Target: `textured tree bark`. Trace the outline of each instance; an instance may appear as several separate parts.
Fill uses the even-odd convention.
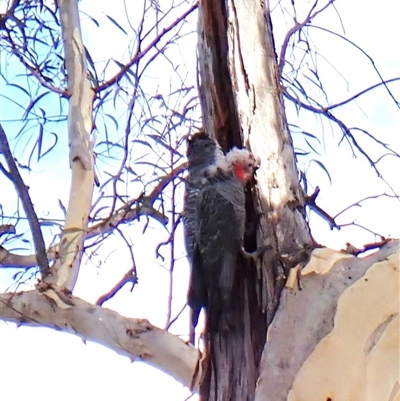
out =
[[[37,291],[26,291],[28,292],[0,294],[0,319],[22,325],[34,327],[46,327],[79,336],[84,341],[91,341],[105,346],[119,354],[127,357],[134,361],[141,361],[149,364],[167,373],[186,386],[190,387],[199,352],[178,337],[154,326],[144,319],[138,319],[126,318],[111,310],[91,304],[76,297],[71,297],[71,305],[62,308]],[[197,392],[197,383],[193,383],[193,389]]]
[[[253,189],[247,188],[247,212],[248,228],[244,243],[247,250],[252,251],[262,246],[268,245],[269,250],[265,252],[256,266],[248,261],[239,259],[234,290],[238,296],[237,323],[239,330],[214,334],[205,333],[207,355],[203,363],[204,373],[200,386],[200,394],[203,400],[253,400],[261,354],[266,338],[266,331],[274,316],[289,268],[307,260],[312,246],[312,240],[304,215],[304,199],[299,185],[294,152],[287,126],[280,86],[272,29],[269,12],[264,3],[251,0],[202,0],[199,12],[199,56],[200,94],[205,129],[216,138],[225,150],[233,146],[245,146],[261,157],[262,163],[257,175],[258,184]]]
[[[399,353],[399,321],[400,305],[399,301],[400,241],[396,240],[388,243],[376,253],[362,258],[325,248],[314,249],[309,263],[301,272],[302,291],[297,287],[297,278],[290,280],[282,293],[281,305],[268,329],[268,340],[262,357],[255,401],[348,401],[398,400],[400,396],[399,376],[400,372]]]
[[[94,180],[94,163],[92,147],[90,136],[93,128],[92,117],[92,106],[94,94],[87,76],[86,58],[81,31],[78,6],[78,1],[59,0],[58,2],[65,54],[65,62],[68,75],[68,91],[69,97],[68,129],[70,153],[70,165],[72,173],[69,200],[64,228],[58,252],[58,257],[52,267],[53,278],[45,281],[55,284],[58,290],[72,291],[78,277],[87,225],[88,218],[91,206]],[[47,293],[57,301],[57,297],[51,291]]]
[[[298,289],[296,274],[291,275],[281,297],[281,304],[269,329],[268,340],[263,352],[255,396],[255,401],[286,401],[354,400],[358,401],[397,400],[400,395],[399,376],[399,314],[400,240],[392,240],[374,254],[361,258],[325,248],[314,249],[309,262],[301,272],[302,290]],[[79,336],[83,341],[92,341],[105,346],[121,355],[147,363],[167,373],[186,386],[198,391],[199,383],[194,379],[198,356],[198,351],[174,335],[153,326],[147,320],[126,318],[111,310],[94,305],[72,296],[71,303],[64,308],[54,303],[37,291],[0,294],[0,320],[33,327],[47,327]],[[240,364],[252,360],[234,359],[239,353],[226,347],[230,365],[225,367],[226,371],[243,368]],[[247,396],[250,384],[244,374],[240,377],[242,389],[230,394],[224,393],[232,399]],[[222,345],[230,345],[223,338]],[[218,386],[218,395],[224,389]]]

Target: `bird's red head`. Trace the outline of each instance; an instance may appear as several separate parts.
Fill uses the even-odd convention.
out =
[[[234,148],[229,152],[227,153],[226,158],[227,163],[232,171],[236,178],[244,184],[254,177],[254,173],[260,165],[260,159],[252,153],[245,149],[240,149]]]

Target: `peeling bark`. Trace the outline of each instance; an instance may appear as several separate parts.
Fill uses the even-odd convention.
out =
[[[252,0],[203,0],[199,14],[199,66],[204,124],[208,132],[216,137],[226,151],[233,146],[245,145],[263,160],[255,188],[247,188],[247,217],[249,221],[245,242],[246,249],[251,251],[266,243],[272,249],[265,253],[257,266],[239,257],[234,287],[238,298],[238,331],[213,335],[205,332],[206,354],[202,371],[196,374],[199,352],[176,337],[144,320],[125,318],[110,310],[92,305],[72,296],[67,303],[53,301],[37,291],[0,295],[0,319],[31,326],[47,327],[77,335],[86,340],[97,342],[131,359],[146,362],[169,374],[184,385],[199,389],[203,400],[309,401],[334,400],[394,400],[400,397],[398,353],[399,299],[399,241],[392,241],[375,254],[365,258],[358,258],[326,249],[317,249],[312,252],[310,261],[301,272],[302,289],[289,285],[281,292],[289,269],[298,263],[297,270],[306,263],[313,243],[303,214],[304,200],[300,189],[291,139],[287,127],[280,87],[268,5]],[[59,0],[68,74],[70,159],[72,174],[72,182],[66,222],[56,262],[52,267],[53,285],[72,291],[78,274],[93,187],[93,159],[90,139],[93,92],[87,79],[85,55],[80,31],[77,1]],[[36,264],[32,256],[19,258],[0,247],[0,264]]]
[[[301,272],[302,291],[298,289],[295,268],[282,295],[279,309],[268,331],[267,345],[263,352],[255,396],[255,401],[303,401],[340,400],[358,400],[362,401],[393,400],[400,395],[398,383],[399,372],[398,353],[399,349],[400,239],[388,243],[374,254],[361,258],[324,248],[314,250],[309,262]],[[172,334],[151,325],[147,320],[126,318],[111,310],[93,305],[75,297],[71,297],[71,304],[62,308],[37,291],[0,294],[0,320],[33,327],[47,327],[76,335],[84,340],[96,342],[132,360],[145,362],[167,373],[187,387],[193,386],[194,392],[199,390],[198,377],[195,373],[200,352]],[[228,399],[241,399],[249,394],[247,376],[240,376],[242,389],[232,388]],[[236,350],[227,349],[231,365],[225,366],[225,370],[239,368],[242,363],[252,362],[251,358],[235,360]],[[219,395],[223,387],[218,387]]]
[[[244,143],[263,161],[257,174],[258,182],[256,190],[257,196],[256,203],[261,212],[258,236],[258,246],[267,243],[274,250],[266,255],[262,268],[265,274],[267,292],[268,324],[271,320],[276,306],[276,294],[281,288],[270,285],[278,278],[278,286],[282,286],[284,280],[279,280],[281,275],[286,275],[291,266],[287,266],[280,260],[280,255],[289,255],[294,257],[312,244],[308,226],[304,218],[304,201],[299,182],[292,141],[288,130],[280,85],[269,9],[263,7],[263,3],[245,0],[229,1],[228,13],[230,46],[229,45],[230,73],[235,84],[234,91]],[[271,277],[271,266],[276,267]]]
[[[367,257],[359,258],[325,248],[314,250],[310,262],[301,272],[302,291],[296,284],[292,287],[287,286],[282,293],[281,305],[268,331],[268,338],[261,362],[261,374],[258,382],[255,401],[285,401],[357,400],[367,401],[396,399],[389,396],[398,383],[400,365],[398,360],[399,344],[398,334],[400,305],[399,300],[400,241],[392,241],[379,251]]]
[[[200,388],[200,394],[204,400],[253,400],[261,353],[265,343],[267,327],[273,319],[289,269],[300,262],[306,262],[311,251],[312,241],[304,215],[304,199],[299,185],[293,146],[287,127],[281,91],[269,12],[264,3],[251,0],[224,1],[202,0],[199,12],[199,51],[200,93],[204,125],[210,134],[216,137],[224,149],[236,145],[248,147],[263,160],[257,175],[258,183],[254,189],[248,188],[246,210],[250,231],[245,239],[245,248],[252,251],[266,244],[270,250],[264,254],[258,266],[239,259],[237,268],[238,274],[234,290],[238,297],[237,324],[241,329],[236,332],[221,332],[212,336],[206,333],[206,347],[208,354],[204,364],[204,375]]]
[[[211,136],[216,137],[222,148],[226,151],[232,147],[241,145],[239,122],[236,109],[227,55],[228,55],[227,20],[224,1],[218,0],[216,1],[202,1],[199,11],[198,28],[198,46],[199,60],[198,65],[200,81],[199,92],[205,129]]]

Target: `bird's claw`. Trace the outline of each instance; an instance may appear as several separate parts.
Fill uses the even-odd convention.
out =
[[[269,245],[262,245],[254,251],[253,252],[249,252],[244,249],[244,247],[241,248],[241,252],[243,256],[247,259],[250,259],[254,261],[255,263],[260,258],[263,253],[271,249],[271,246]]]

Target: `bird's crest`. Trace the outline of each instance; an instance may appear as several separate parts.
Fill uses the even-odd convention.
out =
[[[226,172],[232,172],[237,179],[244,183],[245,183],[253,177],[255,170],[259,167],[260,163],[260,159],[253,154],[249,151],[245,149],[239,149],[235,147],[227,153],[225,157],[219,159],[216,164],[216,168],[222,170]]]

